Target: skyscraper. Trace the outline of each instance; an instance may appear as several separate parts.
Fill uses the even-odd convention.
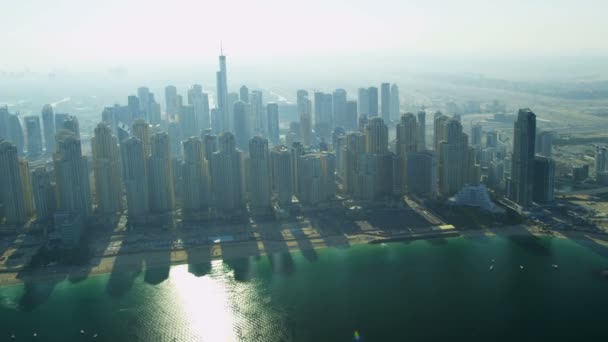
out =
[[[382,83],[381,86],[381,116],[385,121],[386,122],[390,122],[392,118],[391,117],[390,106],[391,108],[391,95],[390,84],[388,83]]]
[[[239,90],[239,100],[240,100],[246,103],[249,103],[249,90],[247,86],[243,85],[242,85]]]
[[[299,164],[300,169],[299,173],[300,193],[299,199],[303,204],[312,205],[316,205],[326,201],[332,200],[335,196],[335,157],[333,153],[325,152],[306,154],[299,157]]]
[[[358,129],[358,121],[357,106],[357,102],[355,101],[347,101],[346,106],[346,110],[344,126],[345,130],[350,131],[354,131]]]
[[[124,171],[124,183],[126,192],[128,211],[129,218],[134,218],[141,217],[149,213],[150,208],[147,169],[147,158],[145,154],[144,145],[140,139],[136,137],[132,137],[125,140],[121,145],[121,150],[125,161],[123,165]]]
[[[357,180],[356,176],[359,170],[359,166],[360,156],[366,153],[366,139],[365,135],[359,132],[352,132],[347,134],[346,139],[346,144],[344,154],[344,161],[343,174],[344,184],[347,192],[352,195],[354,194]]]
[[[297,101],[298,111],[300,122],[300,136],[302,143],[306,146],[310,146],[312,142],[312,105],[310,99],[308,99],[308,92],[304,90],[298,90],[297,95]]]
[[[134,137],[136,137],[140,140],[143,145],[145,156],[146,159],[151,153],[151,130],[150,126],[146,121],[142,119],[137,119],[133,124],[132,132]]]
[[[44,134],[46,153],[50,155],[55,152],[55,123],[53,107],[47,103],[42,109],[42,119]]]
[[[91,198],[88,167],[85,157],[83,157],[80,139],[71,131],[64,130],[57,133],[57,152],[53,155],[58,200],[57,204],[58,210],[77,215],[82,215],[87,216],[91,214]]]
[[[137,96],[139,104],[139,110],[142,115],[141,115],[145,120],[149,121],[152,108],[151,107],[151,93],[148,87],[139,87],[137,90]]]
[[[94,136],[91,141],[93,158],[93,168],[95,180],[95,189],[97,208],[97,213],[105,215],[115,213],[122,209],[122,191],[121,174],[120,155],[116,137],[112,135],[111,129],[104,123],[100,123],[94,130]]]
[[[608,148],[604,146],[596,146],[595,159],[595,164],[596,180],[600,173],[607,171],[608,167]]]
[[[220,112],[217,108],[214,108],[210,110],[211,124],[212,128],[212,132],[216,134],[220,134],[222,131],[222,120]]]
[[[220,124],[219,123],[220,132],[229,131],[232,129],[231,123],[229,103],[228,102],[227,77],[226,62],[226,58],[223,54],[223,50],[220,55],[219,60],[220,70],[216,74],[216,81],[217,101],[216,105],[219,112],[219,116]]]
[[[250,140],[249,145],[248,180],[248,187],[250,204],[252,208],[257,209],[269,208],[270,206],[271,187],[270,180],[270,163],[268,147],[268,140],[259,136],[255,136]]]
[[[445,196],[450,196],[458,192],[468,181],[471,177],[470,174],[473,167],[474,160],[470,159],[470,153],[468,145],[468,136],[462,132],[462,126],[459,120],[451,119],[444,121],[440,118],[439,122],[444,124],[437,129],[445,136],[439,143],[439,147],[438,154],[439,158],[438,169],[439,185],[438,189],[441,194]]]
[[[416,117],[411,113],[402,114],[400,121],[396,127],[396,135],[397,139],[396,144],[396,153],[399,160],[399,168],[401,176],[402,176],[400,180],[402,186],[406,186],[409,184],[408,179],[408,156],[409,154],[417,151],[418,147],[418,140],[417,138],[419,129],[416,121]]]
[[[167,120],[174,120],[176,115],[178,114],[178,105],[177,90],[175,86],[170,85],[165,87],[165,94],[166,108]]]
[[[493,130],[494,131],[487,132],[486,135],[486,147],[497,147],[498,145],[498,135],[497,131]]]
[[[553,136],[554,135],[552,131],[541,131],[536,135],[535,150],[536,153],[542,156],[550,158],[552,154]]]
[[[445,141],[445,134],[444,127],[445,129],[445,124],[450,118],[446,116],[441,113],[442,112],[437,111],[434,115],[433,128],[433,147],[435,151],[439,151],[439,144],[443,141]]]
[[[234,105],[238,100],[239,102],[239,94],[234,92],[229,92],[227,95],[227,104],[228,112],[229,126],[232,132],[234,129],[234,125],[233,118],[234,120],[234,115],[233,108],[234,110]],[[251,118],[250,121],[251,123]]]
[[[42,132],[40,122],[40,118],[37,116],[25,116],[24,119],[25,131],[26,129],[28,157],[31,159],[34,159],[41,155],[42,155],[43,149]]]
[[[333,110],[332,95],[319,92],[315,92],[314,95],[315,128],[315,131],[318,136],[324,138],[328,138],[330,135],[332,126],[333,118]]]
[[[333,92],[332,97],[333,106],[334,124],[336,126],[346,128],[348,124],[347,109],[347,92],[343,89],[337,89]],[[356,108],[355,113],[356,115]]]
[[[201,140],[197,137],[191,137],[183,142],[184,156],[184,161],[182,165],[182,206],[185,211],[196,211],[209,206],[209,197],[210,193],[209,184],[209,179],[207,167],[207,162],[203,156],[203,145]]]
[[[185,105],[180,107],[179,118],[180,129],[183,139],[188,138],[194,136],[198,136],[200,133],[197,123],[195,109],[193,105]]]
[[[7,141],[0,141],[0,172],[2,176],[0,180],[1,189],[0,194],[4,208],[5,215],[7,223],[12,224],[19,224],[23,223],[27,220],[28,216],[26,201],[26,194],[23,185],[22,174],[20,170],[18,153],[15,145]]]
[[[474,146],[481,146],[482,128],[481,124],[477,123],[471,127],[471,144]]]
[[[240,101],[234,102],[234,134],[236,145],[241,151],[248,151],[249,144],[249,140],[251,135],[251,129],[249,117],[251,107],[247,103]]]
[[[294,194],[292,177],[293,173],[292,171],[291,152],[285,145],[278,145],[273,148],[271,152],[272,174],[272,188],[276,195],[278,201],[280,205],[286,205],[291,204],[293,194]]]
[[[397,143],[396,147],[397,155],[401,156],[405,156],[406,153],[412,152],[416,152],[418,147],[418,138],[419,128],[417,123],[416,118],[412,113],[404,113],[401,117],[399,122],[396,127],[396,135]]]
[[[378,88],[376,87],[369,87],[367,91],[368,92],[368,96],[369,106],[368,115],[369,117],[373,117],[378,116],[378,109],[379,105],[378,100]]]
[[[174,190],[173,175],[171,157],[169,142],[169,135],[164,132],[154,133],[151,137],[151,155],[148,162],[148,175],[149,185],[150,205],[152,211],[159,212],[165,212],[173,210],[174,206]]]
[[[211,185],[215,203],[218,209],[228,211],[232,211],[241,209],[243,205],[243,175],[242,156],[240,151],[236,149],[234,135],[229,132],[224,132],[219,137],[219,151],[213,153],[210,164],[211,172]]]
[[[19,156],[23,156],[25,144],[24,134],[21,123],[19,119],[18,115],[8,113],[6,121],[7,125],[6,136],[7,134],[6,140],[12,143],[16,146]]]
[[[536,126],[536,115],[528,108],[519,110],[517,120],[514,125],[513,152],[511,174],[511,186],[509,194],[509,198],[520,205],[527,206],[531,204],[533,193],[534,169],[535,140]]]
[[[251,91],[250,102],[250,129],[252,133],[263,136],[267,136],[267,125],[268,127],[266,111],[263,105],[263,93],[257,90]]]
[[[397,85],[393,83],[390,89],[390,115],[391,119],[398,119],[400,116],[400,102],[399,89]]]
[[[128,95],[128,102],[127,107],[129,112],[128,123],[132,123],[135,120],[139,118],[143,118],[143,115],[140,108],[140,102],[138,97],[134,95],[130,95],[129,97]]]
[[[36,215],[38,221],[46,221],[52,219],[56,208],[55,195],[55,191],[51,181],[51,173],[41,166],[33,171],[31,176],[32,180],[32,189],[34,204]]]
[[[209,105],[208,94],[203,93],[201,85],[194,84],[188,91],[188,103],[193,107],[193,111],[195,123],[196,130],[195,135],[200,134],[200,130],[204,130],[210,128],[210,118]]]
[[[279,109],[278,104],[274,103],[268,103],[266,107],[267,118],[268,126],[268,137],[273,145],[277,145],[280,143],[279,128]]]
[[[292,172],[293,188],[294,194],[299,197],[300,195],[300,185],[299,181],[300,177],[300,159],[299,157],[305,154],[304,147],[302,143],[298,142],[294,142],[290,147],[291,155],[292,166],[291,168]]]
[[[388,129],[384,122],[383,118],[377,117],[373,117],[369,122],[369,123],[366,127],[366,147],[367,153],[372,154],[386,154],[388,151]]]
[[[421,152],[413,152],[408,154],[407,163],[407,172],[408,176],[407,181],[407,188],[409,193],[424,198],[431,198],[435,196],[437,191],[437,169],[436,160],[434,152],[428,151],[423,151]]]
[[[177,158],[177,159],[181,158],[182,154],[182,144],[183,136],[181,130],[181,126],[179,122],[169,122],[167,130],[168,132],[170,152],[172,158]]]
[[[65,129],[64,126],[64,122],[71,116],[67,113],[55,113],[54,120],[56,135],[59,130]]]
[[[419,111],[417,114],[418,130],[418,134],[417,138],[418,142],[418,151],[422,151],[426,150],[426,112],[424,111]]]
[[[9,115],[8,108],[6,105],[0,105],[0,139],[8,140],[8,119]]]
[[[204,158],[208,161],[212,160],[211,159],[212,154],[218,150],[218,137],[210,132],[208,132],[203,135],[202,143],[203,141],[203,146]]]
[[[358,112],[359,116],[369,116],[369,109],[370,105],[369,92],[367,88],[359,88],[358,91]]]
[[[546,203],[554,200],[555,169],[555,162],[550,158],[542,156],[536,156],[534,160],[534,170],[533,193],[533,201],[537,203]]]
[[[80,135],[79,122],[76,116],[71,115],[67,115],[63,121],[61,128],[69,131],[79,139],[80,139]],[[58,113],[58,115],[56,117],[60,115]],[[58,126],[57,129],[59,129]]]

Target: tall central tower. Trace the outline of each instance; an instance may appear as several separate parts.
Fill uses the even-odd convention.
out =
[[[220,132],[230,131],[232,129],[232,125],[230,115],[230,111],[228,103],[227,94],[227,81],[226,58],[223,54],[223,50],[221,48],[221,53],[219,57],[220,70],[216,73],[217,89],[217,102],[216,106],[219,112],[219,116],[220,122],[218,126],[220,128]]]

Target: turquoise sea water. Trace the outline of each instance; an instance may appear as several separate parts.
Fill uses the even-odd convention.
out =
[[[0,288],[0,341],[27,341],[354,341],[356,331],[361,341],[596,341],[608,341],[608,280],[599,274],[608,267],[608,251],[595,243],[561,239],[524,237],[498,237],[477,239],[458,238],[379,245],[366,245],[255,257],[204,264],[175,266],[168,271],[161,269],[89,277],[83,280],[31,283]]]

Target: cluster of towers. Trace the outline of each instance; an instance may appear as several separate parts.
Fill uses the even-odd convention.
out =
[[[425,198],[452,196],[465,186],[480,183],[483,167],[487,182],[506,180],[506,195],[521,205],[552,199],[554,166],[550,157],[551,135],[536,135],[535,116],[530,110],[521,110],[515,124],[513,153],[511,161],[500,146],[496,132],[488,132],[482,147],[482,125],[471,126],[471,138],[465,133],[459,116],[449,117],[437,111],[433,118],[433,141],[427,142],[426,112],[399,114],[399,87],[383,82],[380,87],[380,97],[376,87],[359,88],[357,101],[349,100],[345,89],[337,89],[332,93],[314,92],[312,101],[307,90],[298,90],[296,94],[298,120],[282,135],[279,128],[280,107],[275,103],[264,103],[262,92],[241,86],[238,93],[228,93],[226,59],[222,54],[217,75],[216,107],[210,110],[209,97],[198,84],[188,89],[186,105],[174,86],[165,87],[166,117],[162,118],[160,105],[147,87],[138,88],[136,96],[129,96],[127,106],[106,107],[91,139],[91,157],[83,156],[78,120],[66,114],[55,113],[48,104],[42,110],[42,128],[38,116],[23,117],[24,134],[18,117],[0,107],[0,160],[3,208],[6,222],[19,224],[34,216],[41,221],[54,219],[56,226],[69,227],[92,215],[108,217],[124,211],[135,221],[180,209],[184,215],[197,215],[212,208],[220,213],[230,215],[246,211],[267,212],[274,206],[284,207],[297,203],[315,206],[335,199],[337,191],[361,201],[371,201],[398,196],[408,193]],[[32,171],[24,156],[34,160],[46,155],[52,157],[52,164],[39,164]],[[389,125],[394,131],[394,140],[389,139]]]

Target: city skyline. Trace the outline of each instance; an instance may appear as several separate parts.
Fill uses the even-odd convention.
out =
[[[481,170],[489,162],[477,156],[485,151],[481,145],[482,125],[476,124],[471,128],[472,146],[463,130],[460,113],[449,117],[438,111],[434,113],[432,150],[426,144],[426,111],[400,114],[399,88],[396,84],[382,83],[380,87],[358,88],[357,99],[349,108],[348,93],[343,89],[337,89],[332,93],[314,92],[312,102],[306,90],[297,90],[297,121],[292,121],[281,139],[279,135],[280,108],[272,103],[264,104],[262,92],[241,85],[238,94],[229,92],[226,57],[221,50],[217,80],[216,106],[210,109],[208,96],[200,85],[195,84],[187,90],[187,104],[174,86],[165,86],[165,112],[147,87],[139,87],[136,95],[127,96],[127,106],[105,107],[91,140],[93,184],[88,181],[89,164],[81,149],[79,120],[70,114],[56,113],[47,104],[42,108],[43,128],[37,115],[24,117],[26,144],[19,118],[3,108],[0,122],[1,136],[17,145],[16,153],[34,160],[42,157],[42,131],[45,132],[45,146],[50,147],[48,134],[57,133],[52,139],[59,144],[53,158],[55,162],[58,205],[55,221],[76,215],[114,215],[123,209],[123,185],[127,201],[138,214],[128,213],[131,219],[144,222],[147,214],[173,212],[181,202],[186,211],[192,213],[212,207],[240,215],[246,201],[258,212],[268,212],[271,207],[271,188],[278,197],[279,204],[290,205],[289,196],[296,196],[304,205],[318,205],[323,202],[335,200],[337,179],[354,199],[372,201],[410,193],[428,198],[459,196],[464,189],[482,183]],[[554,168],[541,159],[534,161],[535,152],[549,157],[552,147],[551,131],[536,132],[535,115],[528,109],[520,109],[513,133],[514,140],[511,173],[487,183],[523,207],[532,205],[532,182],[543,182],[544,190],[535,190],[535,201],[553,201]],[[22,169],[20,174],[13,177],[11,182],[23,182],[21,199],[17,206],[32,208],[32,203],[38,203],[40,217],[49,218],[48,211],[56,203],[40,203],[44,196],[34,196],[26,183],[39,183],[38,172],[30,174]],[[278,181],[276,162],[271,160],[281,146],[291,150],[291,181]],[[13,208],[8,221],[24,222],[33,210],[25,214]],[[276,186],[292,182],[291,195]],[[488,161],[502,165],[509,162],[495,155]],[[497,144],[487,133],[486,146],[493,150]],[[523,125],[525,112],[532,118],[532,124]],[[533,144],[537,139],[544,145],[536,150]],[[395,140],[389,137],[389,125],[395,132]],[[535,169],[547,174],[534,174]],[[499,190],[503,180],[505,189]]]
[[[20,0],[3,2],[0,28],[0,341],[355,341],[606,341],[605,317],[608,313],[608,49],[605,0],[390,0],[224,1],[76,0]]]

